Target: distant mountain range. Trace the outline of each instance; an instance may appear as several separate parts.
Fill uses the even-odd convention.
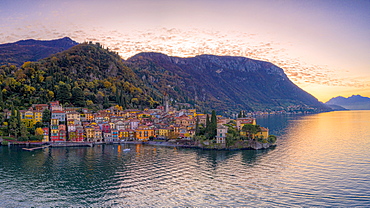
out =
[[[346,109],[351,110],[370,110],[370,98],[368,97],[364,97],[360,95],[352,95],[352,96],[347,98],[340,96],[331,99],[325,104],[331,105],[335,105],[340,106]]]
[[[109,104],[119,104],[127,108],[138,107],[154,107],[161,103],[164,96],[168,95],[173,105],[181,106],[181,103],[189,103],[200,111],[209,111],[214,109],[223,114],[234,113],[241,110],[255,111],[264,110],[309,111],[313,112],[330,110],[329,108],[314,97],[301,89],[291,82],[282,69],[270,63],[242,57],[203,55],[190,58],[171,57],[160,53],[141,53],[134,56],[125,61],[119,57],[117,53],[104,49],[100,44],[84,43],[79,45],[69,38],[47,41],[26,40],[10,44],[0,45],[2,64],[7,64],[9,59],[12,63],[20,66],[26,61],[32,61],[45,58],[37,62],[25,65],[21,68],[3,66],[0,70],[7,79],[0,85],[2,89],[6,89],[5,99],[8,99],[8,104],[27,105],[58,99],[62,99],[66,104],[81,105],[86,101],[90,107],[100,108]],[[65,96],[73,93],[73,88],[77,94],[83,93],[83,97],[79,96],[79,101],[74,100],[75,96]],[[62,52],[51,54],[54,49]],[[15,53],[20,49],[22,53]],[[19,101],[19,97],[25,98]]]
[[[74,41],[67,37],[61,39],[44,41],[30,39],[28,40],[22,40],[17,42],[5,44],[0,44],[0,65],[9,64],[13,64],[17,66],[21,66],[24,62],[29,61],[37,61],[41,59],[45,58],[51,55],[68,49],[78,44],[78,43]]]

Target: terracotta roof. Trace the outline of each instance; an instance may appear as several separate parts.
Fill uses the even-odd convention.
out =
[[[53,113],[65,113],[65,111],[55,110],[53,111],[51,112]]]

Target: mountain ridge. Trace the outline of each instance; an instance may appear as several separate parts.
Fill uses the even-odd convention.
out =
[[[37,61],[41,59],[45,58],[53,54],[64,51],[78,44],[77,42],[68,37],[52,40],[36,40],[32,39],[22,40],[12,43],[0,44],[0,66],[3,65],[12,64],[17,66],[21,66],[24,62],[31,61]]]
[[[265,109],[276,110],[282,109],[292,105],[301,105],[302,108],[310,107],[323,109],[328,109],[314,97],[301,89],[291,82],[282,69],[268,62],[250,59],[245,57],[220,56],[212,55],[201,55],[193,57],[184,58],[178,57],[171,57],[161,53],[140,53],[128,59],[124,62],[136,73],[145,80],[154,88],[160,91],[164,91],[177,99],[183,95],[188,98],[179,102],[192,100],[201,105],[204,102],[214,108],[219,108],[220,110],[227,111],[233,108],[253,111]],[[183,92],[174,92],[179,90],[167,86],[179,86]],[[157,76],[156,72],[161,72],[170,76]],[[268,95],[265,95],[262,89],[269,90]],[[273,86],[267,83],[270,81],[274,81]],[[247,87],[251,87],[250,91],[246,93]],[[285,93],[280,93],[281,89]],[[245,90],[241,90],[243,86]],[[299,102],[297,98],[301,99]],[[208,100],[212,102],[205,102]]]
[[[370,110],[370,98],[359,95],[353,95],[351,96],[346,98],[342,96],[338,96],[330,99],[326,104],[333,105],[341,106],[342,107],[351,110]]]

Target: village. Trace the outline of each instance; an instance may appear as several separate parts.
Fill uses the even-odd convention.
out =
[[[184,109],[178,110],[166,104],[159,106],[155,109],[146,109],[142,110],[134,109],[124,109],[117,105],[94,113],[88,109],[71,107],[63,107],[57,100],[48,104],[35,104],[27,110],[19,110],[20,118],[27,128],[31,128],[38,123],[43,123],[43,115],[45,112],[50,113],[50,121],[43,126],[42,131],[42,142],[50,142],[54,143],[71,142],[108,143],[120,143],[126,141],[138,141],[145,142],[151,140],[191,140],[197,135],[197,124],[202,127],[206,126],[209,115],[200,113],[197,113],[195,109]],[[214,143],[225,144],[229,126],[232,124],[234,128],[240,131],[240,135],[246,136],[247,133],[242,131],[244,125],[256,125],[256,118],[245,117],[234,119],[227,118],[217,115],[217,132],[216,137],[212,138]],[[268,129],[263,127],[259,127],[259,131],[254,133],[253,137],[268,139],[269,135]],[[11,112],[6,112],[6,116],[10,117]]]

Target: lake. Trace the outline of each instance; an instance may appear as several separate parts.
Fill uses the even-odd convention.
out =
[[[295,116],[287,115],[276,115],[257,118],[257,123],[270,129],[270,133],[278,135],[277,147],[266,150],[221,151],[208,151],[139,145],[108,145],[91,147],[51,148],[30,152],[14,147],[0,146],[0,207],[15,207],[88,206],[97,207],[148,206],[152,207],[195,206],[199,207],[210,206],[256,206],[260,207],[283,206],[289,207],[316,206],[338,206],[342,207],[355,206],[370,206],[370,111],[339,111],[316,114]],[[132,151],[122,151],[128,147]]]

